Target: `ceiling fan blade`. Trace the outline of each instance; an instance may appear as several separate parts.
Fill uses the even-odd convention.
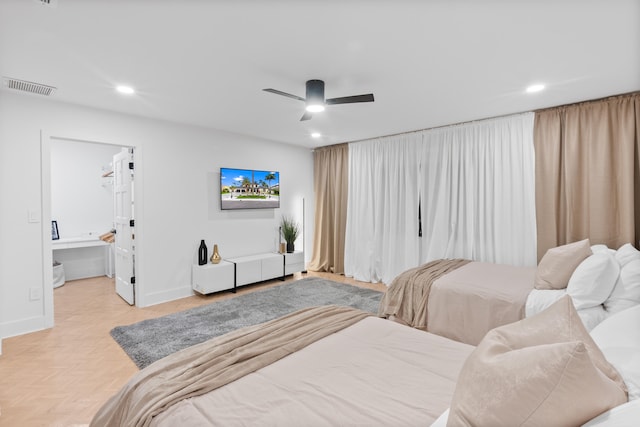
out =
[[[328,105],[337,104],[360,103],[365,102],[374,102],[374,98],[373,94],[362,94],[364,95],[359,95],[343,97],[328,99],[324,102]]]
[[[304,121],[309,120],[312,118],[312,113],[306,111],[301,118],[300,121]]]
[[[269,92],[275,94],[287,97],[305,102],[306,101],[304,98],[291,94],[274,89],[271,88],[263,89],[263,91]]]

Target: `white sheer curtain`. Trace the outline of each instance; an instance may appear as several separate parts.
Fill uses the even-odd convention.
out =
[[[460,258],[515,265],[537,265],[536,245],[535,192],[533,132],[534,113],[527,113],[507,117],[424,131],[421,157],[420,186],[423,234],[421,263],[441,258]]]
[[[422,263],[441,258],[460,258],[515,265],[537,265],[536,245],[535,196],[533,131],[534,112],[349,144],[349,181],[345,246],[345,275],[362,281],[390,283],[397,274]],[[422,238],[418,236],[418,203],[421,207]]]
[[[345,243],[345,275],[349,276],[361,281],[390,283],[397,274],[419,264],[418,209],[419,179],[418,170],[419,146],[422,136],[418,133],[414,133],[349,144],[349,181],[346,234]]]

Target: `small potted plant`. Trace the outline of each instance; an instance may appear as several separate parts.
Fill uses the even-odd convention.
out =
[[[292,219],[286,216],[283,216],[281,222],[281,229],[283,237],[287,244],[286,249],[287,253],[293,253],[295,248],[294,246],[295,242],[299,235],[299,228],[297,223]]]

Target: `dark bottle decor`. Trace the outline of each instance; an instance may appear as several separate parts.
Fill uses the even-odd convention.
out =
[[[208,250],[204,240],[201,240],[201,242],[198,251],[198,263],[199,265],[203,265],[207,264],[208,252]]]

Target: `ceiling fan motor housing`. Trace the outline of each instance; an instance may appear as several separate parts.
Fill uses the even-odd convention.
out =
[[[314,104],[324,104],[325,101],[324,96],[324,89],[325,85],[323,80],[308,80],[306,83],[306,101],[307,105]]]

